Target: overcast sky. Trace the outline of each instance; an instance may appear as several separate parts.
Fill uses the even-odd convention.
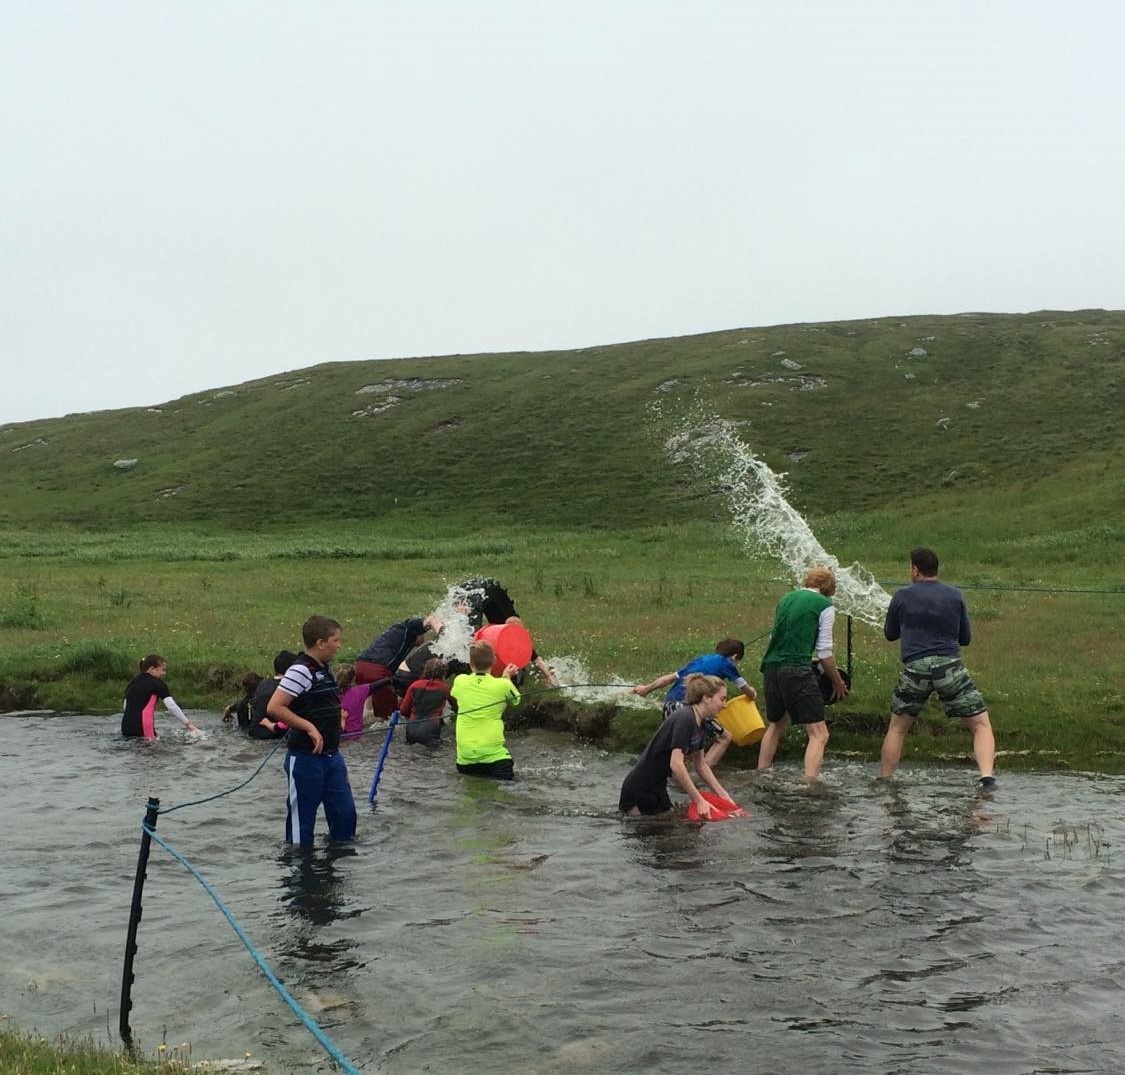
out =
[[[397,2],[0,0],[0,338],[5,370],[0,422],[143,404],[330,360],[559,348],[766,324],[895,314],[1125,307],[1125,4],[1076,0],[847,0],[759,2],[408,0]]]

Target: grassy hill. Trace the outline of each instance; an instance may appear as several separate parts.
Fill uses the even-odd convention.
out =
[[[672,462],[662,446],[675,427],[701,412],[735,421],[739,435],[774,471],[788,471],[791,503],[809,519],[826,550],[889,581],[904,578],[906,550],[922,542],[940,549],[945,579],[967,587],[975,635],[970,658],[1012,764],[1125,767],[1121,568],[1125,543],[1124,312],[1087,311],[1016,316],[975,314],[749,329],[575,351],[329,364],[144,407],[0,427],[0,710],[33,706],[112,714],[139,655],[155,650],[167,656],[179,701],[213,711],[230,700],[245,669],[262,669],[312,610],[338,617],[352,655],[389,622],[433,608],[451,581],[492,573],[509,583],[543,653],[577,671],[569,682],[647,682],[728,633],[753,641],[747,659],[752,679],[777,599],[792,582],[774,557],[738,542],[715,469]],[[834,710],[833,749],[875,754],[899,660],[876,626],[857,626],[855,693]],[[964,746],[936,712],[912,742],[912,757],[947,758]],[[632,749],[642,744],[659,712],[655,707],[616,715],[613,733]]]
[[[1124,468],[1125,312],[1083,311],[1008,315],[925,316],[748,329],[571,351],[332,363],[138,408],[75,415],[0,427],[0,525],[118,527],[136,522],[194,522],[253,527],[279,519],[373,519],[409,529],[423,518],[479,519],[483,513],[529,526],[633,528],[687,515],[717,516],[722,510],[689,474],[670,465],[660,448],[664,430],[648,410],[654,400],[673,413],[695,398],[741,426],[746,441],[775,470],[788,471],[794,504],[812,514],[909,510],[943,513],[960,506],[967,526],[999,498],[1007,502],[1004,531],[1056,531],[1099,522],[1120,498]],[[137,459],[133,470],[114,469],[115,460]]]

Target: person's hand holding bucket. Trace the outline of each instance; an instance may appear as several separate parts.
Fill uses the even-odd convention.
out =
[[[507,666],[514,666],[517,672],[530,662],[534,651],[532,639],[526,628],[520,623],[507,623],[503,624],[489,624],[477,631],[473,638],[489,643],[492,647],[496,658],[491,673],[495,676],[507,675]]]

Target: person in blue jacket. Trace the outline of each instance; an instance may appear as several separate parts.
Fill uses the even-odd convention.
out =
[[[651,683],[635,686],[631,692],[643,697],[655,690],[669,687],[663,705],[663,717],[667,716],[684,704],[685,682],[688,676],[694,673],[716,677],[733,682],[749,700],[755,700],[758,694],[742,675],[736,662],[743,658],[745,650],[743,642],[727,636],[716,644],[714,652],[698,656],[677,671],[659,677]]]

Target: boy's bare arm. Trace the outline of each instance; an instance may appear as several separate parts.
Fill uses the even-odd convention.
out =
[[[677,673],[673,672],[660,677],[648,684],[635,686],[632,690],[633,693],[643,697],[655,690],[658,690],[669,686],[677,680]]]
[[[267,715],[279,722],[283,722],[289,727],[305,732],[313,742],[313,754],[321,753],[323,746],[323,737],[314,724],[294,712],[288,705],[296,697],[278,688],[271,697],[267,707]]]

